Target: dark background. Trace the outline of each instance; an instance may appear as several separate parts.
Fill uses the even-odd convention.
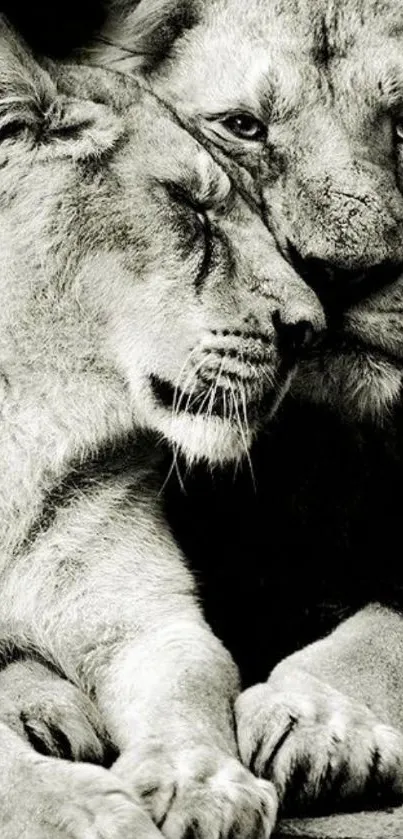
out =
[[[32,47],[53,57],[62,57],[68,55],[69,51],[85,42],[93,31],[102,25],[105,14],[105,4],[100,0],[70,0],[47,2],[43,0],[1,0],[0,5],[0,11],[7,15],[9,20],[23,35]]]
[[[255,445],[252,456],[255,479],[254,487],[247,466],[234,478],[234,470],[210,472],[202,467],[186,479],[184,494],[174,477],[167,498],[169,518],[196,574],[208,622],[231,650],[241,670],[245,685],[266,679],[271,668],[283,657],[328,633],[342,620],[372,601],[399,608],[403,605],[403,578],[400,552],[402,524],[402,450],[403,414],[399,406],[383,427],[350,424],[324,409],[300,405],[289,398],[284,402],[275,422]]]

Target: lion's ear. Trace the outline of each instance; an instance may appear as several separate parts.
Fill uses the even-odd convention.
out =
[[[11,133],[16,129],[22,126],[35,128],[40,122],[44,114],[56,96],[56,88],[49,75],[35,60],[28,48],[16,34],[3,15],[0,15],[0,137]]]
[[[142,69],[152,69],[167,53],[177,38],[194,26],[198,18],[199,0],[140,0],[133,9],[133,3],[129,12],[125,1],[112,4],[112,12],[103,29],[95,39],[93,45],[86,54],[87,58],[94,56],[106,66],[110,63],[115,67],[127,71]]]

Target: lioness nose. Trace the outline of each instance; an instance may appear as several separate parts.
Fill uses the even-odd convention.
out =
[[[273,313],[273,323],[276,331],[278,348],[281,354],[292,358],[296,358],[309,348],[313,342],[315,337],[315,331],[313,326],[308,320],[301,320],[291,323],[283,321],[279,312]]]

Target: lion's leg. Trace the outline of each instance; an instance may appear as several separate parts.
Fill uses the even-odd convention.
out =
[[[239,747],[243,762],[260,777],[270,778],[277,785],[284,811],[341,809],[346,806],[365,807],[400,801],[403,795],[403,617],[396,612],[373,604],[345,621],[330,635],[283,660],[273,671],[266,684],[257,685],[244,692],[236,702],[236,712]]]
[[[41,663],[31,660],[25,659],[10,664],[0,671],[0,719],[43,754],[66,759],[86,761],[102,764],[110,761],[110,746],[106,732],[96,705],[78,688]]]

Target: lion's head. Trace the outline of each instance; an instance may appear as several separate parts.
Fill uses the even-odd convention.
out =
[[[324,324],[322,309],[315,295],[280,254],[261,220],[209,154],[152,95],[122,75],[96,68],[39,66],[2,21],[0,47],[0,246],[2,257],[0,297],[0,369],[11,390],[32,393],[61,413],[60,425],[74,422],[76,438],[102,427],[106,436],[115,433],[113,422],[155,430],[183,449],[189,458],[204,457],[216,462],[238,457],[249,445],[262,416],[271,413],[287,388],[300,348]],[[64,397],[65,415],[57,406]]]
[[[403,120],[403,5],[393,0],[200,0],[144,0],[135,4],[121,1],[106,36],[116,46],[111,54],[128,70],[140,71],[164,99],[172,103],[185,120],[202,133],[208,145],[248,169],[263,186],[267,221],[284,256],[319,296],[327,313],[329,330],[327,342],[299,380],[306,393],[352,407],[354,411],[378,413],[400,393],[403,363]]]

